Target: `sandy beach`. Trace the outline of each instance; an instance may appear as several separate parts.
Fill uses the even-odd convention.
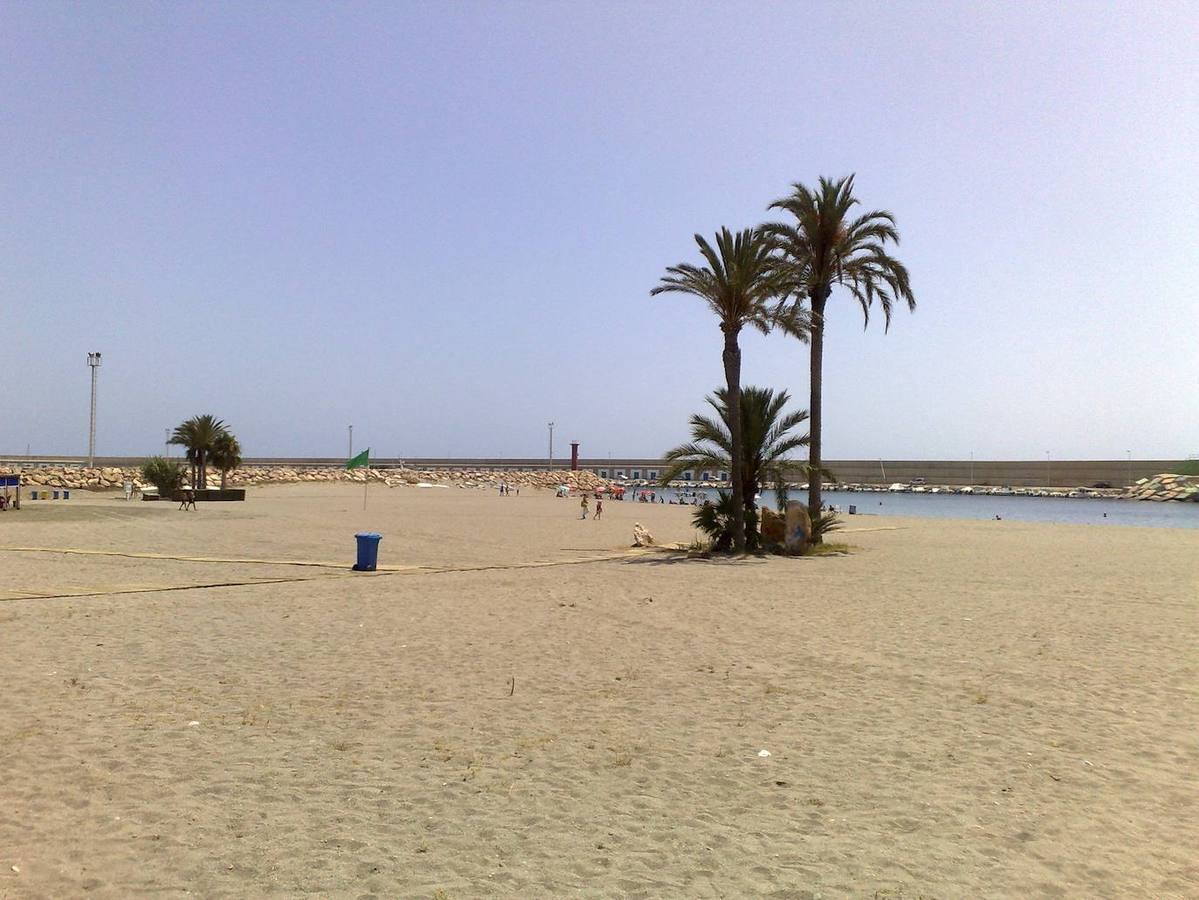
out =
[[[360,485],[302,485],[251,490],[249,502],[203,505],[195,513],[98,494],[0,515],[0,684],[0,897],[526,897],[1199,897],[1199,717],[1195,712],[1199,637],[1199,532],[1180,530],[850,517],[840,538],[857,548],[848,557],[709,561],[627,550],[637,520],[662,541],[691,541],[689,508],[606,502],[603,522],[578,521],[578,502],[531,491],[514,498],[481,491],[373,487],[364,512]],[[383,533],[380,573],[352,573],[353,533],[367,528]]]

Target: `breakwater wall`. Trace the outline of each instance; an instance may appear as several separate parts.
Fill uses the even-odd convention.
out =
[[[1106,483],[1118,488],[1132,486],[1137,480],[1175,471],[1179,460],[974,460],[873,460],[829,460],[824,464],[844,483],[887,484],[923,478],[927,483],[953,486],[982,485],[1021,487],[1080,487]],[[480,471],[494,472],[545,471],[550,467],[547,459],[519,458],[380,458],[371,460],[372,468],[459,472]],[[652,479],[666,467],[660,458],[583,458],[579,466],[604,478]],[[244,459],[244,468],[281,467],[298,471],[338,468],[344,464],[344,458],[259,457]],[[70,456],[0,456],[0,466],[15,471],[43,468],[77,468],[86,465],[86,458]],[[141,465],[146,457],[96,457],[97,468],[131,469]],[[553,467],[556,472],[566,471],[568,463],[558,459]],[[806,480],[797,470],[791,477],[798,481]],[[702,480],[698,471],[694,480]]]

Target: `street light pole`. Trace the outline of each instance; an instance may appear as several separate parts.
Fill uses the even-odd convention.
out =
[[[547,469],[552,471],[553,463],[553,431],[555,424],[552,420],[548,423],[549,435],[549,448]]]
[[[171,430],[169,427],[164,429],[164,442],[166,457],[170,459],[170,442]]]
[[[97,391],[97,370],[101,363],[101,352],[89,352],[88,357],[88,365],[91,370],[91,392],[88,455],[88,468],[94,468],[95,446],[96,397]]]
[[[348,453],[347,458],[348,460],[353,458],[353,426],[351,423],[348,427]]]

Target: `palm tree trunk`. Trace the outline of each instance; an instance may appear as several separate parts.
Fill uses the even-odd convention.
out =
[[[810,337],[810,361],[809,446],[808,499],[809,515],[813,520],[820,515],[822,504],[821,484],[822,450],[822,371],[825,305],[832,288],[825,286],[814,290],[811,295],[812,311]],[[812,542],[820,543],[819,537],[815,537]]]
[[[222,491],[226,490],[226,482],[227,470],[222,469],[220,477],[220,490]]]
[[[206,453],[203,448],[198,451],[198,457],[199,489],[206,489],[206,470],[207,464]]]
[[[731,507],[733,511],[732,532],[735,553],[744,554],[746,546],[744,514],[743,447],[740,390],[741,354],[738,341],[738,329],[725,326],[724,331],[724,347],[722,356],[725,371],[731,444],[731,468],[730,477],[732,496]]]

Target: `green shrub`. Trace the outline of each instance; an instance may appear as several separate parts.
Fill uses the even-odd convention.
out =
[[[731,551],[733,543],[731,526],[732,500],[731,494],[723,490],[718,492],[719,500],[714,504],[706,503],[698,507],[693,514],[693,526],[709,537],[712,551],[721,553]],[[757,552],[761,545],[758,523],[759,518],[755,508],[746,508],[744,512],[745,519],[746,549],[750,552]]]
[[[839,530],[845,525],[836,512],[827,511],[812,518],[812,541],[816,543],[820,542],[826,534]]]
[[[141,480],[155,486],[163,499],[171,499],[184,487],[185,475],[184,469],[178,464],[162,457],[153,457],[143,464],[141,470]]]

